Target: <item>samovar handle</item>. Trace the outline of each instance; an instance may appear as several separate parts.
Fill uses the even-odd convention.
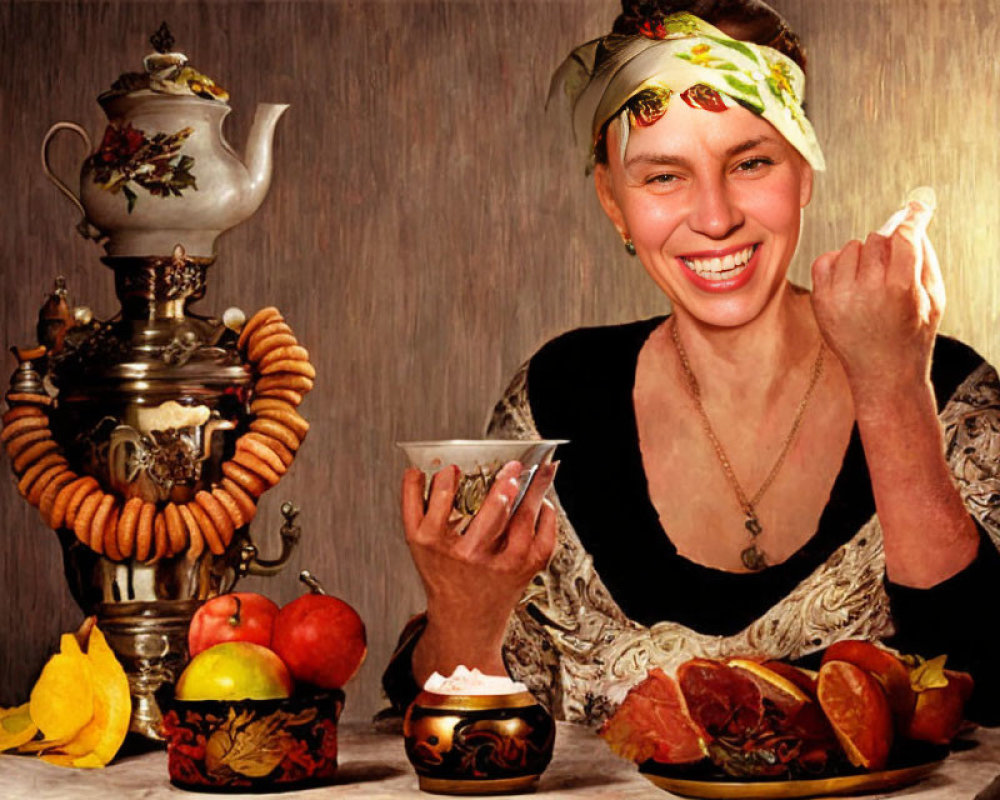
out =
[[[82,218],[77,227],[78,232],[85,238],[96,240],[101,239],[104,234],[91,223],[87,216],[86,211],[79,196],[64,182],[54,173],[49,164],[49,146],[54,137],[63,130],[70,130],[82,138],[86,146],[88,158],[92,151],[92,143],[85,129],[76,123],[61,120],[50,127],[43,140],[41,148],[41,156],[42,168],[45,174],[66,197],[80,210]]]
[[[279,532],[282,544],[280,553],[277,559],[265,559],[259,558],[259,550],[253,542],[249,541],[242,546],[240,553],[239,573],[241,578],[247,575],[270,576],[278,574],[284,567],[298,543],[301,535],[301,528],[295,523],[300,510],[290,502],[284,502],[280,508],[284,521]]]

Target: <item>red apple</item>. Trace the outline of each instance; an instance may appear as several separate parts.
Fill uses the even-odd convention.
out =
[[[243,592],[220,595],[207,601],[195,612],[189,628],[188,639],[189,654],[193,657],[216,644],[231,641],[247,641],[266,647],[270,646],[274,621],[279,611],[278,606],[264,595]]]
[[[350,605],[335,597],[322,593],[322,588],[305,570],[299,577],[313,588],[313,593],[301,596],[282,607],[275,621],[271,647],[288,666],[295,679],[326,689],[339,689],[358,671],[367,651],[365,626],[359,615]]]

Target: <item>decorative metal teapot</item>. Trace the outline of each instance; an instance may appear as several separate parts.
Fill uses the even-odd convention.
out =
[[[42,143],[42,160],[45,173],[84,215],[77,229],[88,238],[103,240],[108,255],[124,257],[167,256],[179,243],[190,257],[212,257],[216,237],[251,216],[267,195],[272,171],[272,142],[276,123],[288,106],[284,104],[258,103],[245,150],[245,163],[240,160],[221,132],[223,120],[231,112],[226,91],[187,64],[186,55],[173,51],[174,42],[165,23],[150,40],[157,51],[144,58],[144,73],[124,73],[98,99],[110,121],[96,150],[84,127],[66,120],[51,126]],[[79,196],[53,173],[49,165],[48,147],[56,135],[68,129],[83,138],[89,154],[81,169]]]

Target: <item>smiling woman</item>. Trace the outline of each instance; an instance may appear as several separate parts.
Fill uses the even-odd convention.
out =
[[[970,714],[980,719],[998,719],[1000,703],[988,673],[999,646],[980,637],[973,610],[991,608],[999,599],[1000,383],[994,370],[966,345],[937,334],[945,296],[928,230],[932,201],[911,201],[897,225],[814,260],[812,293],[790,283],[787,275],[823,156],[803,109],[804,58],[797,39],[772,9],[756,0],[625,2],[611,34],[577,48],[556,75],[570,97],[577,142],[585,147],[600,202],[618,234],[672,304],[672,314],[625,325],[571,331],[545,345],[517,373],[495,411],[490,431],[495,437],[564,438],[551,506],[540,497],[545,481],[511,518],[507,500],[517,483],[500,480],[464,536],[457,537],[446,522],[456,483],[453,471],[439,472],[424,508],[422,476],[406,474],[403,501],[407,539],[427,591],[428,613],[407,631],[384,679],[389,696],[402,708],[430,671],[448,672],[459,663],[489,671],[509,670],[564,718],[598,724],[654,666],[671,671],[688,658],[749,656],[807,661],[835,641],[851,638],[881,639],[926,657],[948,652],[950,665],[978,676]]]

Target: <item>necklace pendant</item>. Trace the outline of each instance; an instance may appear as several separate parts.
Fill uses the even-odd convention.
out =
[[[765,554],[757,548],[755,542],[741,552],[741,560],[744,566],[749,570],[755,572],[761,571],[768,566]]]
[[[755,539],[762,531],[762,527],[754,512],[751,511],[747,513],[747,518],[745,522],[745,528]]]

